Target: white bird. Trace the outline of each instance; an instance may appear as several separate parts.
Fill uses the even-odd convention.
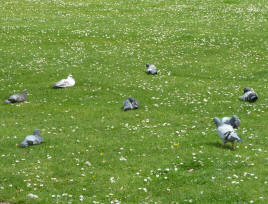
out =
[[[9,97],[9,98],[2,103],[6,104],[20,102],[25,102],[26,104],[27,94],[27,90],[25,90],[27,89],[23,90],[22,94],[15,94]]]
[[[54,83],[54,87],[56,88],[60,88],[71,87],[75,85],[75,81],[72,75],[70,73],[67,78],[68,79],[63,79],[59,81]]]
[[[244,87],[244,92],[243,96],[240,97],[240,100],[251,102],[255,102],[258,98],[258,95],[251,89],[246,87],[245,89]]]
[[[231,125],[233,128],[238,129],[238,128],[240,125],[240,118],[239,120],[238,116],[234,115],[231,117],[223,117],[221,120],[223,123]]]
[[[232,142],[232,147],[234,150],[234,142],[236,141],[241,142],[242,140],[237,134],[234,130],[232,126],[224,123],[218,118],[216,116],[213,120],[216,125],[217,129],[217,132],[219,136],[222,140],[224,144],[224,145],[228,142]]]
[[[146,73],[149,74],[153,74],[151,75],[157,74],[157,70],[155,65],[151,65],[147,63],[146,66]]]
[[[39,129],[35,129],[33,134],[31,135],[26,136],[26,137],[20,145],[22,147],[26,147],[32,145],[37,145],[43,142],[43,138],[40,135],[40,131]]]

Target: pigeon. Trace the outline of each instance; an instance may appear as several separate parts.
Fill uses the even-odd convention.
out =
[[[71,87],[75,85],[75,81],[71,74],[69,74],[67,78],[68,79],[63,79],[59,81],[54,83],[54,87],[56,88],[60,88]]]
[[[258,96],[252,89],[248,88],[244,88],[244,92],[243,96],[240,97],[241,100],[251,102],[255,102],[258,98]]]
[[[20,145],[22,147],[26,147],[32,145],[37,145],[43,142],[43,138],[40,135],[40,131],[39,129],[35,129],[32,135],[30,135],[26,136],[26,137]]]
[[[240,118],[239,120],[238,116],[234,115],[231,117],[223,117],[221,120],[223,123],[231,125],[233,128],[238,129],[238,128],[240,125]]]
[[[213,120],[216,125],[218,134],[219,136],[222,140],[224,144],[224,145],[228,142],[232,142],[232,149],[234,149],[234,142],[236,141],[241,142],[242,140],[237,134],[234,130],[232,126],[228,124],[223,123],[219,118],[215,117]]]
[[[20,102],[24,102],[26,103],[27,94],[27,90],[23,90],[22,94],[15,94],[11,96],[6,100],[2,103],[6,104]]]
[[[138,100],[137,102],[134,98],[130,97],[123,102],[123,107],[124,111],[130,110],[137,109],[139,105]]]
[[[157,74],[157,70],[155,66],[156,65],[151,65],[147,63],[146,66],[146,73],[149,74],[153,74],[151,75]]]

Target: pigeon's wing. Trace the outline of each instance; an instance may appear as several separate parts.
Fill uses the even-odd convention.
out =
[[[39,137],[35,137],[35,139],[33,141],[33,145],[36,145],[41,143],[42,142]]]
[[[18,97],[19,99],[20,94],[15,94],[11,96],[8,98],[8,101],[13,102],[11,103],[17,102]]]
[[[68,86],[73,86],[75,85],[75,80],[72,78],[71,77],[68,81],[68,85],[69,84]]]
[[[21,94],[18,94],[16,100],[18,102],[22,102],[26,100],[25,96]]]
[[[157,70],[155,66],[154,65],[150,65],[147,69],[147,71],[145,72],[152,74],[157,74]]]
[[[66,79],[63,79],[59,81],[54,83],[54,86],[57,87],[66,87],[66,86],[68,83]]]
[[[239,98],[244,101],[248,101],[248,99],[249,95],[253,92],[251,91],[247,91],[249,92],[246,92]]]
[[[223,124],[224,125],[220,125],[217,129],[218,134],[220,138],[224,141],[226,141],[226,137],[228,136],[228,132],[232,132],[234,131],[231,125]]]
[[[38,136],[34,135],[28,135],[23,141],[21,144],[21,146],[22,146],[26,144],[28,144],[25,146],[35,145],[40,144],[42,142]]]
[[[123,107],[124,111],[133,109],[133,108],[132,104],[128,99],[123,102]]]

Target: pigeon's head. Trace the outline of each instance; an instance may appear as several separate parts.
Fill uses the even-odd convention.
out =
[[[150,64],[148,63],[146,63],[146,68],[149,68]]]
[[[72,74],[70,74],[69,73],[68,78],[73,78]]]
[[[137,109],[139,105],[138,101],[135,100],[132,104],[135,110],[136,109]]]
[[[22,92],[22,94],[26,95],[27,94],[27,90],[25,88]]]
[[[251,91],[251,89],[247,87],[245,88],[244,89],[244,93],[249,92],[247,91]]]
[[[240,119],[237,117],[239,116],[233,115],[230,121],[230,122],[234,129],[235,127],[237,129],[240,125]]]
[[[39,135],[40,137],[40,130],[39,129],[35,129],[33,135]]]

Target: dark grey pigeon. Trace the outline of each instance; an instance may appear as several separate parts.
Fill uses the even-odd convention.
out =
[[[233,128],[238,129],[238,128],[240,125],[240,118],[239,120],[238,116],[234,115],[231,117],[223,117],[221,120],[223,123],[231,125]]]
[[[2,103],[6,104],[20,102],[26,102],[27,94],[27,90],[23,90],[22,94],[15,94],[11,96],[6,100]]]
[[[232,142],[232,147],[234,150],[234,142],[236,141],[241,142],[242,140],[237,134],[234,130],[232,126],[228,124],[223,123],[219,118],[215,117],[213,120],[216,125],[217,129],[217,132],[219,136],[222,140],[224,144],[224,145],[228,142]]]
[[[33,134],[31,135],[26,136],[26,137],[22,143],[19,145],[22,147],[26,147],[32,145],[37,145],[43,142],[43,138],[40,135],[40,131],[39,129],[35,129]]]
[[[245,89],[244,87],[244,92],[243,96],[240,97],[241,100],[250,102],[254,102],[258,99],[258,95],[251,89],[246,87]]]
[[[123,107],[124,111],[130,110],[137,109],[139,105],[138,100],[137,102],[134,98],[130,97],[123,102]]]
[[[147,63],[146,66],[146,73],[149,74],[153,74],[151,75],[157,74],[157,70],[155,66],[156,65],[151,65]]]

